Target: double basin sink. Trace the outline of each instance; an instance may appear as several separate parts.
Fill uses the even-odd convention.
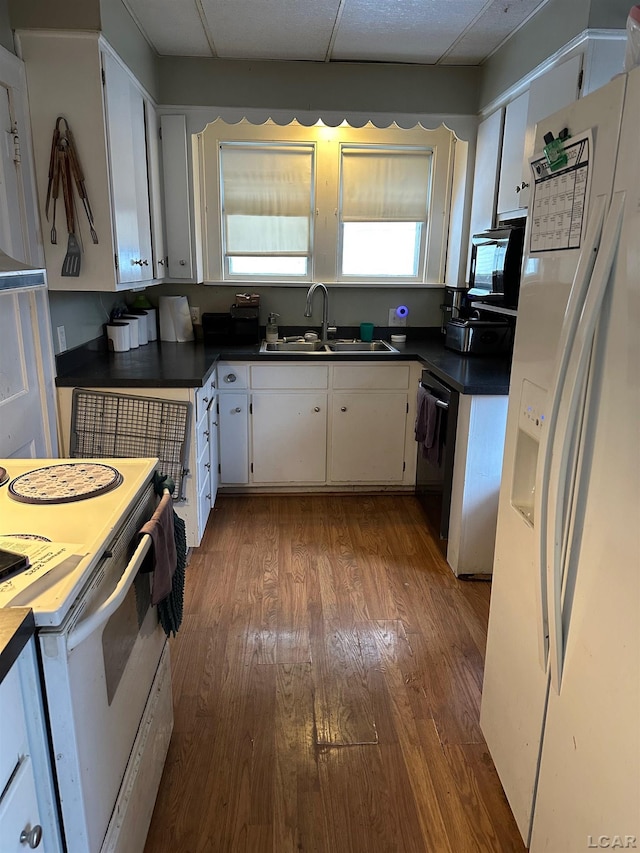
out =
[[[262,341],[259,352],[263,353],[286,352],[304,353],[318,355],[334,355],[340,353],[357,353],[362,354],[373,353],[377,354],[384,353],[394,354],[400,351],[384,340],[375,340],[368,342],[349,339],[351,340],[332,340],[327,342],[298,340],[292,341],[285,340],[274,342]]]

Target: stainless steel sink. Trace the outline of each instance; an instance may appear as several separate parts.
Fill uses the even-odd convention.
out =
[[[369,342],[365,342],[357,340],[333,340],[324,345],[319,341],[293,341],[281,340],[271,343],[263,340],[260,347],[259,353],[290,352],[320,355],[330,355],[342,353],[357,353],[361,354],[374,353],[398,353],[397,349],[385,341],[381,340],[376,340]]]
[[[263,340],[260,349],[260,353],[281,352],[294,352],[319,353],[326,352],[323,344],[319,341],[286,341],[268,342]]]
[[[327,344],[328,349],[332,352],[385,353],[396,353],[399,351],[390,344],[383,340],[375,340],[368,342],[353,340],[339,340],[337,341],[329,341]]]

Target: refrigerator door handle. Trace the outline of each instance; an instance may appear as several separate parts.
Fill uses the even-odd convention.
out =
[[[564,385],[565,392],[559,401],[555,429],[558,446],[552,448],[549,482],[548,519],[546,548],[547,588],[551,592],[548,612],[549,624],[550,662],[551,684],[556,693],[560,692],[565,651],[562,618],[562,587],[564,571],[564,557],[569,549],[565,547],[565,532],[568,528],[568,509],[564,499],[571,492],[576,473],[571,464],[574,459],[576,430],[580,428],[588,376],[588,371],[595,332],[603,301],[616,259],[621,231],[626,195],[624,190],[614,194],[604,227],[600,246],[569,354]]]
[[[542,434],[538,458],[538,466],[534,513],[537,531],[537,556],[539,580],[537,601],[538,615],[538,648],[541,667],[546,671],[549,658],[549,614],[547,578],[547,537],[551,463],[556,435],[558,410],[567,378],[567,366],[581,311],[593,272],[603,227],[608,198],[605,194],[596,198],[588,224],[583,247],[579,257],[565,313],[558,346],[553,380],[550,389],[548,410],[546,414],[546,428]]]

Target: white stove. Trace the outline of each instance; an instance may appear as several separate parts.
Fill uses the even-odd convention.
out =
[[[151,605],[150,574],[145,571],[151,539],[138,533],[159,502],[152,485],[157,459],[0,459],[9,476],[0,489],[0,543],[28,541],[1,539],[5,536],[37,537],[73,546],[54,568],[32,566],[23,573],[21,588],[0,583],[0,602],[5,606],[18,605],[32,607],[37,629],[36,637],[42,675],[42,691],[48,714],[50,749],[57,790],[64,850],[68,853],[142,853],[173,725],[169,652],[156,607]],[[87,490],[92,496],[76,500],[78,488]],[[64,502],[51,504],[54,493]]]
[[[52,541],[80,545],[77,551],[83,558],[71,571],[63,565],[50,571],[8,600],[8,605],[32,607],[37,627],[60,626],[108,545],[121,519],[125,518],[148,486],[157,462],[156,458],[75,460],[69,459],[12,459],[0,459],[0,468],[5,468],[9,479],[0,489],[0,536],[17,534],[43,537]],[[10,494],[10,485],[17,478],[29,472],[51,466],[81,465],[87,461],[115,468],[122,476],[122,482],[109,491],[77,501],[58,503],[26,503],[13,499]]]

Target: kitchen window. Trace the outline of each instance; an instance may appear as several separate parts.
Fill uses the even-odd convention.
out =
[[[358,129],[344,124],[335,128],[319,124],[309,127],[294,122],[282,127],[271,121],[256,126],[245,120],[233,126],[218,119],[201,132],[200,165],[204,191],[205,282],[294,284],[315,281],[341,284],[440,284],[444,283],[455,144],[454,134],[443,126],[437,129],[364,126]]]

